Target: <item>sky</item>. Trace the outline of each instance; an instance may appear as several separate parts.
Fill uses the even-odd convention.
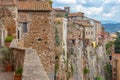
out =
[[[71,10],[71,12],[81,12],[85,13],[85,15],[91,18],[98,20],[101,20],[99,21],[104,20],[115,21],[120,22],[120,0],[53,0],[54,4],[53,2],[53,7],[60,8],[64,8],[64,6],[68,6],[72,8],[70,8]]]

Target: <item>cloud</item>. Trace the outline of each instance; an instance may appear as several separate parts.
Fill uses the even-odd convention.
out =
[[[76,0],[57,0],[57,3],[68,4],[76,4]]]
[[[105,0],[104,2],[105,4],[112,3],[120,3],[120,0]]]
[[[88,15],[93,15],[102,13],[103,9],[103,7],[102,6],[97,8],[98,7],[85,7],[81,5],[75,5],[77,6],[73,6],[75,7],[71,9],[78,12],[81,11]]]
[[[116,11],[113,9],[116,9],[116,7],[115,7],[111,8],[111,9],[108,13],[104,13],[101,15],[105,18],[111,18],[112,19],[115,15]]]
[[[78,0],[77,2],[81,4],[86,4],[88,2],[85,0]]]
[[[104,13],[103,16],[107,18],[111,18],[115,15],[112,13]]]
[[[95,19],[101,20],[105,19],[108,20],[106,19],[110,20],[114,20],[116,21],[116,20],[120,21],[120,14],[119,16],[120,10],[119,11],[120,7],[120,0],[96,0],[98,1],[94,0],[54,0],[54,7],[59,7],[70,6],[71,8],[71,12],[81,12],[85,13],[86,16],[91,17]]]
[[[104,0],[97,0],[99,1],[93,0],[77,0],[78,3],[84,5],[82,6],[91,7],[99,7],[103,4]]]

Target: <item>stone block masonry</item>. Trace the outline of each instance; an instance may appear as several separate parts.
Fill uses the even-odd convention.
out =
[[[38,56],[38,55],[35,50],[30,49],[26,49],[26,50],[25,54],[26,52],[25,57],[23,69],[23,75],[22,80],[49,80],[48,76],[44,69],[39,57]]]
[[[22,67],[23,68],[22,79],[23,80],[49,80],[49,78],[41,62],[41,60],[38,55],[36,51],[36,50],[28,48],[20,48],[16,46],[17,44],[16,45],[16,40],[13,40],[11,44],[12,55],[11,59],[13,63],[14,61],[13,65],[14,63],[14,69],[15,67],[14,72],[17,68]]]
[[[55,57],[55,38],[54,38],[55,36],[54,31],[55,33],[54,29],[54,25],[53,27],[51,23],[52,20],[50,18],[50,13],[48,12],[19,12],[19,17],[22,17],[22,15],[26,14],[24,15],[28,16],[25,18],[27,19],[21,20],[22,19],[24,18],[19,19],[22,21],[28,21],[28,31],[24,36],[24,47],[28,48],[32,47],[30,48],[36,49],[39,56],[43,65],[49,76],[53,75],[52,76],[52,79],[50,80],[53,80],[54,76],[53,77],[54,73],[54,65],[55,59],[54,61]]]

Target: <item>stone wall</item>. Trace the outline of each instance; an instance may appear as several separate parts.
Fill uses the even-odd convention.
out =
[[[28,48],[32,47],[30,48],[36,49],[37,52],[45,69],[49,75],[52,79],[50,80],[53,80],[54,76],[54,67],[55,59],[54,61],[55,57],[55,41],[54,26],[52,26],[52,20],[50,12],[39,12],[35,11],[37,12],[19,12],[19,22],[22,21],[28,22],[28,32],[22,35],[25,37],[23,37],[24,41],[24,47]],[[20,20],[23,19],[25,20]],[[25,16],[22,16],[23,15]],[[22,18],[23,17],[25,18]]]
[[[104,80],[106,76],[105,75],[105,71],[104,69],[109,60],[107,55],[106,54],[105,46],[104,44],[100,45],[97,46],[99,47],[94,48],[93,46],[89,45],[84,48],[86,49],[83,49],[83,42],[81,41],[78,43],[74,46],[74,45],[70,47],[69,45],[68,50],[68,58],[69,64],[72,64],[73,68],[73,76],[70,77],[71,80],[94,80],[97,76],[101,76],[103,79]],[[89,72],[88,73],[84,73],[84,69],[87,68],[89,69]]]
[[[25,53],[25,49],[15,48],[11,48],[12,53],[11,54],[11,60],[13,64],[14,68],[14,70],[15,70],[22,67],[23,68],[24,59]]]
[[[37,50],[35,50],[28,48],[21,48],[16,46],[17,44],[16,45],[16,40],[13,40],[11,44],[11,62],[13,63],[14,67],[14,71],[17,69],[22,67],[23,68],[22,79],[23,80],[49,80],[49,78],[44,68],[38,55],[36,51]]]
[[[47,73],[45,71],[40,59],[38,55],[35,50],[31,49],[26,49],[24,63],[23,69],[23,73],[22,80],[49,80]]]
[[[0,6],[0,15],[1,13],[0,18],[0,23],[1,29],[5,29],[7,32],[7,34],[5,35],[14,36],[15,38],[16,34],[16,27],[17,21],[16,23],[17,19],[16,21],[17,17],[17,8],[14,4],[13,6]],[[8,3],[9,3],[9,2],[8,1]]]

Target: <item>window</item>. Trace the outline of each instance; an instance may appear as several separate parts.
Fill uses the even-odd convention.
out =
[[[23,25],[23,32],[26,33],[27,33],[28,29],[27,28],[27,22],[24,22]]]
[[[91,32],[91,35],[93,35],[93,32]]]

